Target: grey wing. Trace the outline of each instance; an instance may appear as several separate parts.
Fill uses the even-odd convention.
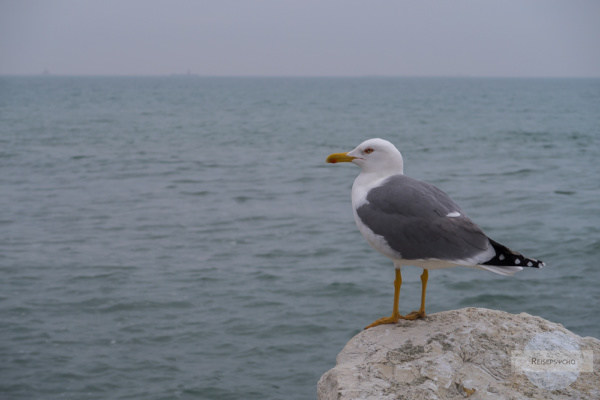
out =
[[[434,186],[402,175],[397,175],[390,178],[382,185],[369,191],[366,203],[357,209],[357,213],[362,222],[375,233],[384,237],[389,246],[396,251],[405,259],[435,259],[452,261],[465,260],[473,260],[491,247],[488,238],[460,209],[446,194]]]

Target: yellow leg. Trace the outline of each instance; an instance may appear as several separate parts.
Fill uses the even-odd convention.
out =
[[[399,313],[398,308],[400,289],[402,282],[401,272],[399,268],[395,269],[394,294],[394,298],[393,311],[391,317],[384,317],[379,319],[375,321],[363,329],[367,329],[383,324],[387,324],[398,323],[399,319],[403,318]]]
[[[421,305],[419,311],[414,311],[404,317],[404,319],[413,320],[425,317],[425,306],[426,290],[428,278],[428,270],[425,268],[421,276],[422,288]]]

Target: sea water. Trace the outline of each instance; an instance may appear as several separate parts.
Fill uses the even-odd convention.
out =
[[[314,399],[318,377],[335,364],[335,357],[349,339],[369,323],[392,312],[393,263],[369,247],[354,225],[349,192],[359,168],[350,164],[325,165],[327,154],[350,150],[366,138],[381,137],[392,141],[404,154],[406,175],[440,186],[491,238],[548,264],[543,270],[527,269],[510,278],[464,267],[430,272],[426,310],[430,313],[466,307],[486,307],[514,313],[526,312],[558,322],[578,334],[600,337],[600,176],[600,79],[322,78],[206,78],[177,77],[0,77],[0,397],[8,399]],[[400,302],[401,314],[418,308],[420,297],[419,269],[406,267]]]

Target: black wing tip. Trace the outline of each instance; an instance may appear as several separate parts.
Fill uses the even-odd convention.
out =
[[[543,261],[534,259],[528,258],[519,253],[513,251],[501,244],[490,239],[489,240],[495,251],[495,256],[482,265],[501,266],[512,266],[536,268],[540,269],[546,266],[546,265]]]

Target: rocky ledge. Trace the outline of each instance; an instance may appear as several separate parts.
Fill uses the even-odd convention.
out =
[[[318,383],[318,396],[319,400],[376,399],[524,399],[600,399],[600,340],[590,337],[583,338],[569,331],[559,324],[524,313],[516,315],[500,311],[477,308],[467,308],[428,315],[425,319],[414,321],[401,321],[395,325],[382,325],[361,332],[351,339],[337,357],[337,365],[322,376]],[[531,358],[531,351],[545,350],[541,360]],[[568,353],[556,353],[566,349]]]

